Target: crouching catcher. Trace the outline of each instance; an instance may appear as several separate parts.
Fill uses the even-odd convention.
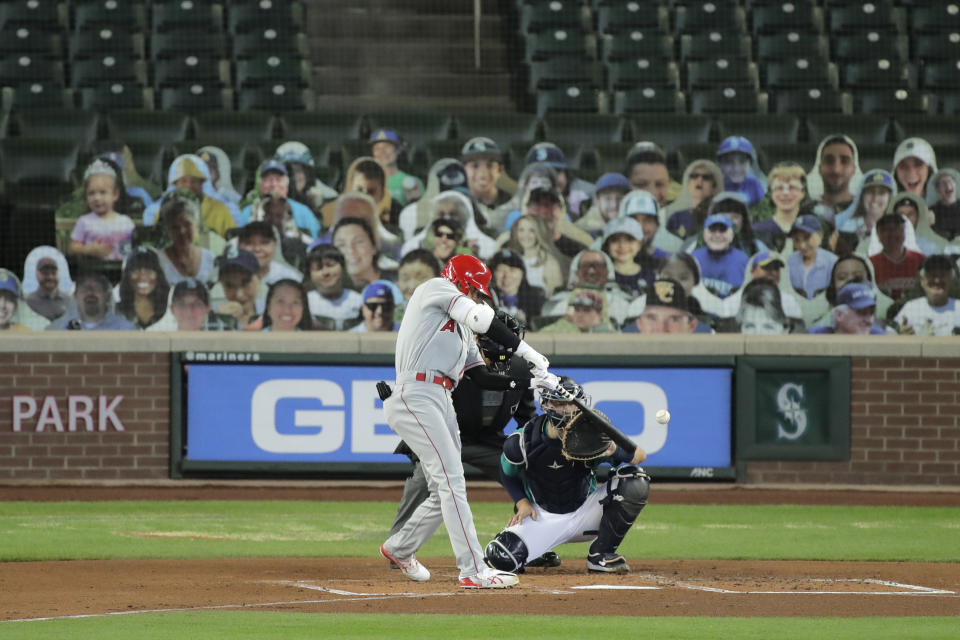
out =
[[[522,571],[529,559],[536,559],[563,543],[592,541],[586,563],[589,572],[628,573],[630,568],[617,549],[646,504],[649,491],[649,476],[637,465],[645,460],[646,454],[640,447],[627,451],[608,440],[586,460],[583,451],[571,452],[564,449],[564,442],[583,439],[567,437],[567,428],[586,429],[588,417],[575,403],[563,399],[571,394],[590,404],[581,387],[568,377],[561,377],[561,385],[565,392],[541,391],[541,406],[544,412],[506,439],[501,460],[501,482],[515,502],[515,513],[506,528],[485,547],[485,561],[493,568],[510,572]],[[607,481],[598,484],[597,467],[605,462],[614,466]]]

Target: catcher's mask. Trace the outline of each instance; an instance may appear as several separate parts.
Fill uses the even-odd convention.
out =
[[[485,335],[481,335],[476,338],[479,349],[488,362],[491,369],[499,373],[505,373],[509,368],[510,361],[514,351],[510,348],[500,344]],[[525,335],[525,327],[518,319],[500,310],[496,310],[496,318],[503,322],[517,337],[523,340]]]
[[[557,429],[563,429],[580,410],[575,404],[558,395],[555,391],[545,389],[540,392],[540,400],[542,409]],[[567,376],[560,376],[560,385],[574,397],[582,400],[589,406],[590,398],[584,393],[583,388]]]

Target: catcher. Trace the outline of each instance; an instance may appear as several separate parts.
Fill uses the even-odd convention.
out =
[[[649,491],[649,476],[637,465],[645,460],[646,454],[642,448],[626,451],[615,444],[591,423],[592,418],[573,403],[563,399],[565,392],[541,391],[541,406],[544,412],[506,439],[501,460],[501,482],[515,502],[515,513],[506,528],[485,547],[485,562],[495,569],[514,572],[522,571],[529,557],[534,560],[562,543],[592,541],[586,563],[589,572],[628,573],[630,567],[616,550],[646,504]],[[581,387],[568,377],[561,376],[561,386],[566,393],[589,402]],[[613,465],[608,481],[598,486],[596,468],[604,462]]]

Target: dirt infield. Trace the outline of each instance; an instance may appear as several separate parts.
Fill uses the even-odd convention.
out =
[[[100,615],[171,610],[235,609],[316,612],[516,613],[545,612],[572,615],[714,616],[894,616],[919,615],[960,616],[960,563],[759,562],[628,559],[633,571],[625,576],[587,574],[581,557],[566,557],[560,569],[529,569],[516,588],[506,591],[467,592],[456,587],[457,569],[450,557],[422,559],[435,576],[429,583],[411,583],[379,557],[357,559],[303,558],[38,562],[0,563],[0,620]],[[0,500],[240,499],[397,500],[400,494],[400,485],[389,487],[312,486],[308,487],[219,486],[171,487],[0,487]],[[725,488],[680,488],[657,492],[657,502],[667,504],[823,504],[960,506],[960,493],[905,491],[796,491]],[[471,500],[501,500],[506,496],[498,487],[471,487]]]

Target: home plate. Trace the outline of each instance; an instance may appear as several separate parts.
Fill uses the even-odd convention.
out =
[[[570,589],[587,590],[659,590],[663,587],[655,586],[631,585],[585,585],[581,586],[571,586]]]

